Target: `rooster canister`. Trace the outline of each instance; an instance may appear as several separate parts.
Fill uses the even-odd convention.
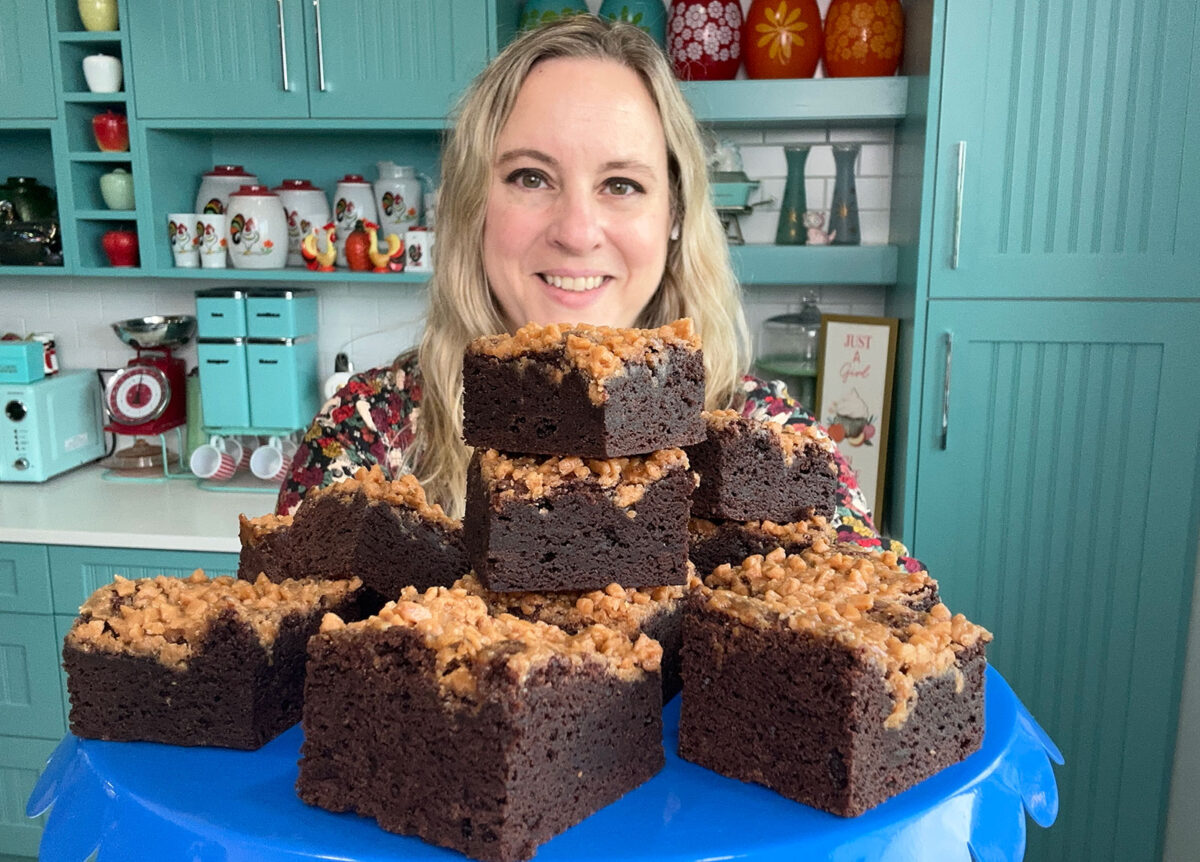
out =
[[[286,264],[288,233],[286,216],[279,196],[264,185],[243,185],[229,197],[226,213],[230,263],[237,269],[282,269]]]
[[[331,209],[325,192],[306,179],[285,179],[273,190],[279,197],[286,215],[288,230],[288,243],[287,266],[305,266],[305,261],[301,253],[301,243],[306,235],[325,226],[331,219]]]
[[[245,171],[241,165],[218,165],[204,174],[199,187],[193,213],[225,213],[229,196],[236,192],[244,185],[253,185],[259,183],[256,176]]]
[[[344,251],[346,239],[354,229],[359,220],[378,223],[373,187],[360,174],[347,174],[337,183],[334,205],[334,219],[336,223],[337,266],[347,267],[347,262]]]
[[[412,166],[399,166],[390,161],[382,161],[378,163],[379,178],[374,185],[375,199],[378,209],[381,239],[392,233],[403,240],[406,232],[420,223],[423,187]]]

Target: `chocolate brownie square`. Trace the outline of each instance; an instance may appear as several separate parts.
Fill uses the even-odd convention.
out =
[[[682,644],[682,615],[685,586],[663,586],[639,589],[610,584],[602,590],[555,592],[494,592],[486,589],[472,572],[453,585],[484,599],[492,613],[508,613],[523,619],[542,622],[557,626],[570,634],[575,634],[592,625],[600,624],[621,632],[634,642],[643,634],[658,642],[662,649],[661,671],[664,703],[670,700],[681,689],[680,652]],[[696,583],[694,576],[689,575],[689,584]]]
[[[689,500],[696,481],[682,449],[661,450],[648,455],[603,460],[553,456],[548,458],[506,455],[493,449],[476,450],[468,470],[464,539],[472,567],[487,588],[496,591],[595,590],[615,582],[627,587],[683,585],[688,575],[687,530]]]
[[[732,409],[703,413],[708,433],[704,441],[686,448],[690,462],[702,479],[693,499],[693,514],[700,517],[713,517],[746,521],[769,520],[781,523],[805,520],[816,515],[832,518],[836,505],[837,469],[833,458],[834,444],[825,433],[813,426],[798,430],[773,422],[756,420],[741,416]]]
[[[778,548],[789,554],[798,553],[810,547],[826,549],[836,541],[836,535],[824,517],[818,515],[809,520],[782,524],[767,520],[744,521],[712,520],[693,517],[689,521],[689,556],[699,575],[705,576],[722,564],[736,565],[752,555],[765,555]]]
[[[360,617],[360,580],[272,582],[262,576],[254,583],[225,576],[209,579],[199,570],[186,579],[163,577],[129,580],[119,577],[90,596],[64,641],[63,658],[71,704],[70,729],[76,736],[119,741],[151,741],[179,745],[257,749],[300,720],[307,644],[327,612]]]
[[[398,602],[387,604],[377,616],[347,626],[331,615],[311,642],[297,792],[303,801],[336,812],[352,811],[375,819],[381,828],[454,849],[476,859],[502,862],[529,859],[541,844],[648,780],[663,766],[659,646],[643,635],[635,644],[615,630],[595,625],[572,635],[550,625],[490,613],[483,600],[460,589],[433,588],[423,594],[406,587]]]
[[[978,749],[983,733],[984,646],[992,635],[939,603],[920,611],[929,593],[926,572],[906,573],[881,557],[811,552],[787,556],[780,551],[746,560],[741,567],[719,566],[685,601],[680,756],[732,778],[760,783],[789,798],[845,817],[858,815]]]
[[[253,578],[261,571],[274,580],[305,577],[340,579],[357,576],[377,595],[376,607],[398,595],[403,586],[447,586],[469,570],[459,521],[447,517],[439,505],[428,503],[418,479],[408,474],[389,482],[378,465],[359,469],[353,478],[308,491],[290,526],[271,516],[258,519],[243,519],[239,576]]]
[[[468,445],[520,453],[607,458],[639,454],[691,444],[704,439],[703,409],[705,372],[699,340],[688,318],[657,329],[621,329],[584,325],[525,325],[514,334],[480,338],[468,345],[463,362],[464,408],[464,437]]]

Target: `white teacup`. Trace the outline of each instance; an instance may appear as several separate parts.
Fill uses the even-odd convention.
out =
[[[190,467],[193,474],[202,479],[209,479],[217,481],[226,481],[234,475],[244,458],[244,451],[242,446],[235,438],[215,436],[208,442],[196,448],[190,459]]]
[[[119,58],[104,54],[95,54],[84,57],[82,61],[82,68],[88,89],[94,93],[115,93],[121,90],[123,79],[123,67]]]
[[[197,232],[199,239],[199,251],[200,263],[203,268],[225,268],[227,264],[227,250],[228,246],[227,229],[227,219],[224,213],[197,213]]]
[[[281,482],[290,470],[292,459],[299,445],[290,438],[282,438],[272,436],[268,442],[257,447],[251,455],[249,464],[252,474],[260,479]]]
[[[175,266],[185,268],[195,268],[200,266],[200,214],[190,213],[170,213],[168,217],[168,230]]]

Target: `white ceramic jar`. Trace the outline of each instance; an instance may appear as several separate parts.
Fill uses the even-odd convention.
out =
[[[347,174],[337,183],[334,206],[334,215],[336,226],[337,265],[344,267],[348,266],[344,252],[345,242],[359,220],[379,223],[371,184],[358,174]]]
[[[225,213],[229,195],[236,192],[244,185],[254,185],[259,182],[256,176],[245,171],[241,165],[218,165],[203,175],[198,191],[193,212],[199,213]]]
[[[229,239],[229,259],[235,269],[282,269],[286,264],[288,232],[286,215],[279,197],[265,185],[244,185],[228,199],[226,227]]]
[[[305,262],[300,250],[301,243],[305,236],[329,223],[331,219],[331,209],[325,193],[306,179],[285,179],[273,190],[279,197],[284,209],[288,228],[288,243],[287,266],[304,266]],[[318,248],[323,250],[324,242],[319,239]],[[318,237],[324,237],[324,232],[319,232]]]
[[[412,166],[398,166],[390,161],[377,162],[379,178],[374,185],[375,201],[378,208],[381,240],[389,234],[394,234],[403,240],[407,231],[420,223],[423,194],[422,184]]]

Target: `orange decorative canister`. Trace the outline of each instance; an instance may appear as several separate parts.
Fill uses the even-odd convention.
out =
[[[743,53],[747,77],[754,79],[777,78],[808,78],[814,76],[822,52],[823,38],[820,13],[816,0],[753,0],[746,17],[743,32]]]
[[[904,13],[900,0],[831,0],[825,19],[824,58],[826,74],[831,77],[859,77],[890,76],[895,74],[900,62],[904,38]]]

